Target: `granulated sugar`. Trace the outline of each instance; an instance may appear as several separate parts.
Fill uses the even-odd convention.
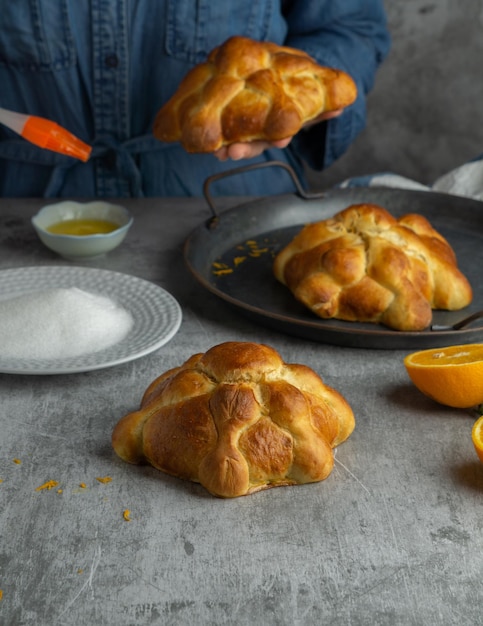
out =
[[[133,323],[130,313],[109,298],[84,291],[75,287],[48,289],[30,293],[6,300],[0,301],[0,358],[57,359],[76,357],[105,349],[122,340],[128,333]]]

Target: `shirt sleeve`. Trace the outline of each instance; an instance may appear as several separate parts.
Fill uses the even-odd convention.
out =
[[[325,169],[345,152],[366,124],[366,98],[373,86],[377,69],[386,57],[390,47],[390,36],[382,0],[346,0],[342,2],[331,0],[285,0],[282,5],[288,29],[285,45],[304,50],[322,65],[340,69],[351,75],[357,84],[358,94],[356,101],[339,117],[302,131],[291,141],[291,148],[314,169]]]

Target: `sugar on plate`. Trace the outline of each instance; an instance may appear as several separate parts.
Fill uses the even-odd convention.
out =
[[[103,350],[119,342],[127,335],[133,324],[133,320],[131,314],[110,298],[85,291],[75,287],[46,289],[28,293],[0,301],[0,358],[37,359],[44,360],[72,358]]]

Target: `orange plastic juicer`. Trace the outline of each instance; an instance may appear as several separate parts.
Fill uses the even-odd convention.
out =
[[[0,123],[6,126],[23,137],[26,140],[40,147],[69,156],[80,159],[85,162],[89,159],[92,149],[92,147],[82,141],[65,129],[56,123],[42,117],[24,114],[0,108]]]

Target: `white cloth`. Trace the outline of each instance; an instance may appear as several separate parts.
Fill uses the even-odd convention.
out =
[[[478,200],[483,200],[483,155],[479,159],[467,163],[451,171],[437,179],[430,187],[408,178],[391,173],[381,173],[348,179],[337,186],[342,188],[367,186],[370,187],[386,187],[406,189],[433,191],[471,198]]]
[[[453,170],[436,180],[432,187],[434,191],[449,193],[454,195],[463,196],[479,200],[483,200],[483,159],[465,164]]]

